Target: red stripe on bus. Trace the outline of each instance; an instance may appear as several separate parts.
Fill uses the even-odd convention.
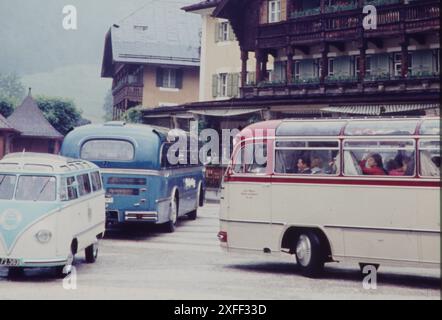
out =
[[[330,179],[310,178],[312,179],[302,178],[269,177],[226,177],[225,182],[246,182],[269,183],[305,184],[317,184],[352,185],[377,186],[391,186],[414,187],[426,187],[441,188],[441,181],[429,181],[417,179],[413,181],[407,180],[402,181],[396,180],[355,180],[343,178]]]

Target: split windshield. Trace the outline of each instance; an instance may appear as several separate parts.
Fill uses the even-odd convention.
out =
[[[24,175],[18,177],[14,175],[0,175],[0,200],[11,200],[14,198],[18,201],[56,201],[56,178],[52,176],[32,176]],[[13,196],[15,191],[15,197]]]

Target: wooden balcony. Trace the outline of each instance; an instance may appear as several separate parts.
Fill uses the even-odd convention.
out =
[[[440,92],[440,79],[438,74],[433,76],[412,77],[407,79],[390,77],[374,77],[363,80],[351,79],[338,81],[332,80],[327,80],[322,83],[318,80],[316,81],[310,80],[303,84],[300,80],[296,83],[262,83],[257,86],[249,86],[241,88],[241,97],[245,99],[263,97],[269,98],[282,97],[300,97],[311,98],[332,96],[353,95],[358,95],[362,100],[365,94],[404,93],[411,93]]]
[[[144,85],[141,83],[134,83],[130,84],[125,84],[113,90],[114,101],[114,105],[118,105],[121,103],[125,101],[129,101],[136,104],[140,104],[142,103],[143,95],[143,91]]]
[[[363,30],[363,23],[364,15],[361,8],[343,11],[292,18],[286,21],[274,24],[263,24],[259,26],[258,35],[258,48],[264,49],[281,48],[290,45],[312,45],[322,41],[329,42],[342,42],[365,38],[375,38],[388,37],[405,34],[411,34],[435,31],[440,30],[440,14],[439,10],[440,1],[434,0],[423,0],[419,1],[414,1],[409,4],[395,4],[385,5],[377,7],[377,29],[373,30]]]

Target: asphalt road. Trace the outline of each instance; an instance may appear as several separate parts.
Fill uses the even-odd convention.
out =
[[[235,299],[411,299],[440,299],[440,270],[393,268],[381,267],[376,290],[364,290],[362,283],[362,278],[357,265],[344,265],[332,264],[327,266],[325,274],[319,279],[307,279],[298,274],[292,256],[255,256],[224,253],[219,247],[216,236],[218,231],[218,205],[209,204],[200,210],[198,221],[182,220],[176,234],[164,234],[156,228],[142,228],[110,231],[101,243],[99,260],[91,266],[84,262],[84,255],[79,255],[75,262],[77,286],[75,290],[67,290],[63,288],[63,280],[54,279],[52,270],[26,270],[24,276],[17,279],[8,279],[6,270],[0,268],[0,299],[163,299],[167,300],[184,299],[208,299],[212,300]]]

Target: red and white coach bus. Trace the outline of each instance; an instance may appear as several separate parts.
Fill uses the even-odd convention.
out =
[[[436,118],[418,119],[376,119],[290,120],[262,122],[248,127],[241,133],[234,149],[231,163],[224,178],[221,205],[219,238],[223,247],[229,251],[243,250],[268,253],[283,252],[295,255],[300,270],[307,275],[319,274],[325,263],[349,260],[364,265],[396,264],[414,266],[440,266],[440,120]],[[267,161],[243,161],[248,157],[255,160],[254,153],[264,155]]]

